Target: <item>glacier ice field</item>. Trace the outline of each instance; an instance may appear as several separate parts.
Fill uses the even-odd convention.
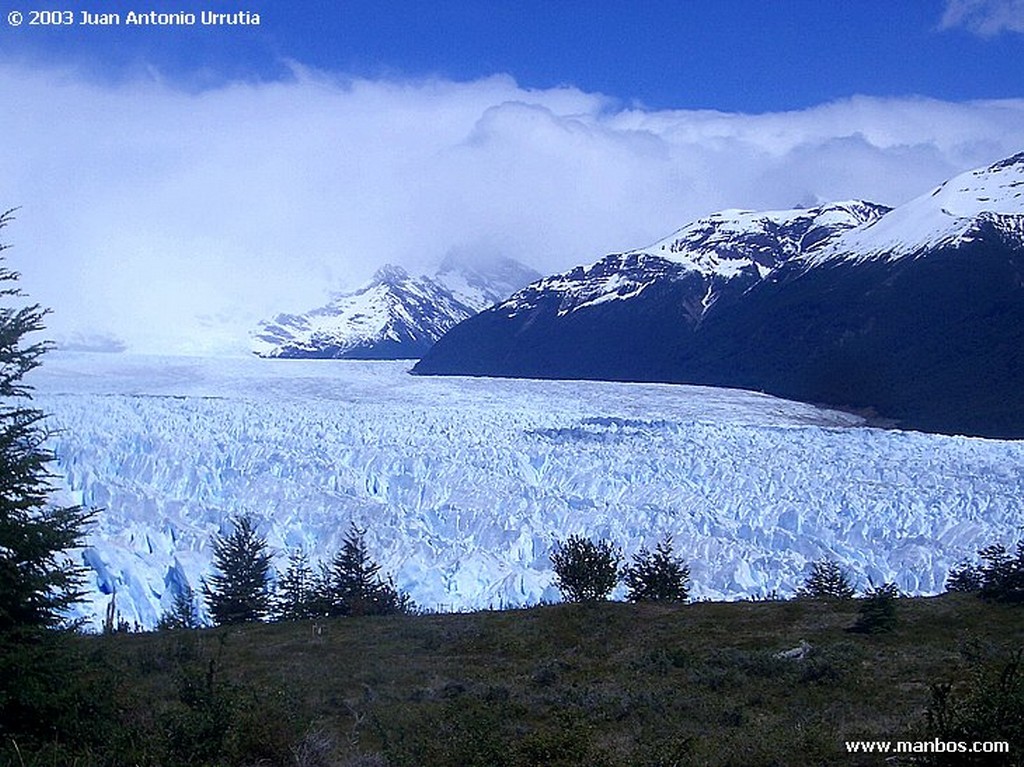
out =
[[[629,555],[671,533],[678,552],[690,562],[695,598],[726,599],[793,593],[814,561],[825,556],[843,562],[861,588],[893,580],[909,594],[941,592],[949,566],[998,540],[1010,545],[1024,535],[1024,443],[869,428],[855,415],[742,391],[673,385],[410,376],[410,362],[194,358],[51,352],[29,377],[36,406],[50,414],[57,500],[101,508],[79,555],[88,569],[89,596],[77,613],[98,628],[112,599],[122,619],[151,628],[186,583],[196,590],[211,571],[212,539],[242,513],[255,518],[283,572],[289,552],[302,546],[315,563],[336,553],[352,521],[365,528],[370,554],[425,609],[464,610],[518,606],[558,598],[548,557],[554,544],[572,534],[612,539]]]

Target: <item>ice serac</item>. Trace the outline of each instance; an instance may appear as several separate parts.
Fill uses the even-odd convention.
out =
[[[516,261],[501,258],[463,263],[448,257],[433,277],[411,276],[402,267],[387,265],[378,270],[367,284],[357,290],[334,297],[327,305],[302,314],[282,314],[270,321],[262,321],[252,336],[252,352],[261,357],[297,358],[417,359],[445,332],[459,322],[502,299],[539,275]]]
[[[575,534],[613,540],[628,558],[668,534],[691,567],[696,598],[731,598],[793,593],[816,558],[829,557],[847,565],[861,588],[892,580],[908,593],[936,593],[952,565],[996,540],[1010,546],[1020,537],[1020,499],[1024,493],[1024,443],[863,428],[859,417],[754,393],[719,388],[597,382],[415,377],[405,375],[409,363],[389,361],[293,361],[277,365],[253,358],[161,358],[55,352],[31,375],[38,408],[53,414],[51,446],[62,496],[54,501],[100,508],[79,560],[87,569],[87,599],[77,613],[98,629],[109,606],[130,623],[152,627],[187,586],[198,592],[212,572],[212,541],[240,515],[251,514],[268,541],[278,574],[286,570],[288,554],[301,546],[314,564],[329,560],[339,549],[350,522],[365,527],[370,554],[426,609],[474,609],[558,599],[549,557],[555,543]]]
[[[542,280],[449,332],[414,369],[416,373],[578,378],[689,383],[745,388],[805,401],[872,410],[908,428],[984,436],[1024,438],[1024,180],[1024,153],[955,177],[928,193],[892,210],[864,203],[843,203],[802,211],[759,213],[728,211],[691,224],[656,246],[605,258],[593,265]]]

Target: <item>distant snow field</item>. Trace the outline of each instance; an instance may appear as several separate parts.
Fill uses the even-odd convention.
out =
[[[575,533],[614,540],[628,556],[668,534],[691,565],[694,596],[718,599],[793,593],[813,560],[829,556],[847,565],[861,588],[891,580],[913,594],[940,592],[949,566],[992,541],[1016,542],[1024,522],[1024,443],[867,429],[858,417],[748,392],[686,386],[409,376],[407,362],[180,358],[53,352],[31,376],[37,406],[52,415],[60,498],[101,508],[82,555],[90,571],[88,600],[80,609],[97,626],[112,598],[121,617],[151,628],[185,582],[197,589],[211,567],[212,538],[240,514],[251,514],[264,532],[282,570],[290,551],[303,546],[315,561],[337,552],[350,521],[366,528],[370,552],[420,606],[430,609],[467,609],[521,605],[557,598],[548,557],[554,543]]]

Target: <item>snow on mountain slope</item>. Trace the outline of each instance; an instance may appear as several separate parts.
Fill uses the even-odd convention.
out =
[[[300,315],[283,314],[270,321],[261,322],[251,338],[251,349],[257,356],[297,358],[417,359],[445,332],[459,322],[507,296],[540,275],[510,259],[495,259],[475,267],[448,258],[434,277],[413,277],[400,267],[387,265],[377,271],[369,283],[355,291],[338,295],[327,305]]]
[[[289,549],[304,545],[316,560],[336,551],[351,519],[366,527],[370,551],[425,608],[467,609],[556,599],[548,557],[554,542],[575,533],[612,538],[629,554],[669,533],[692,566],[695,596],[716,598],[792,592],[814,559],[829,555],[849,564],[861,586],[893,579],[909,593],[940,591],[948,567],[986,543],[1017,540],[1024,480],[1024,444],[862,428],[856,417],[748,392],[673,385],[412,377],[401,362],[190,359],[52,353],[28,381],[37,387],[36,405],[53,414],[53,443],[65,498],[103,507],[83,553],[91,593],[81,612],[97,626],[111,598],[124,618],[151,627],[185,582],[196,588],[210,569],[212,536],[238,514],[253,514],[283,567]]]
[[[650,248],[606,257],[592,266],[543,279],[450,330],[413,368],[414,374],[471,375],[689,383],[750,389],[792,399],[874,411],[906,428],[1003,438],[1024,438],[1024,306],[1024,153],[953,178],[932,192],[892,210],[857,202],[823,206],[808,211],[726,212],[698,221]]]
[[[699,277],[701,295],[696,297],[705,310],[713,303],[722,283],[739,278],[745,287],[762,278],[780,264],[799,255],[817,251],[851,228],[876,221],[890,209],[871,203],[854,200],[805,209],[769,211],[726,210],[695,221],[652,245],[624,253],[609,255],[591,265],[542,279],[513,295],[500,308],[512,315],[535,308],[542,301],[559,296],[559,315],[611,301],[633,299],[651,286],[663,281]]]
[[[262,322],[252,338],[252,351],[262,357],[390,358],[416,358],[448,329],[475,312],[473,307],[461,301],[445,288],[429,278],[411,278],[401,267],[387,266],[377,271],[370,283],[355,291],[337,296],[327,305],[301,315],[280,315],[272,322]]]
[[[748,265],[757,265],[762,276],[769,270],[796,256],[816,251],[850,229],[878,221],[890,208],[859,200],[851,200],[804,209],[768,211],[726,210],[694,222],[653,245],[633,251],[663,255],[668,259],[702,273],[729,277]]]
[[[442,261],[433,279],[447,289],[460,301],[473,309],[474,314],[505,299],[517,290],[540,278],[540,273],[510,258],[498,257],[487,258],[479,256],[472,260],[462,259],[451,254]]]
[[[1024,247],[1024,151],[990,166],[966,172],[948,180],[930,192],[896,208],[872,223],[848,232],[807,256],[808,265],[813,265],[835,260],[851,260],[894,259],[918,255],[947,246],[970,242],[978,238],[982,227],[993,226]]]

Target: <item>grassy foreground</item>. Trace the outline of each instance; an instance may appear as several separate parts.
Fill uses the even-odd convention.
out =
[[[658,606],[617,603],[547,606],[503,612],[337,619],[315,623],[251,624],[236,628],[82,637],[73,640],[105,699],[93,706],[110,734],[74,755],[76,764],[277,764],[301,767],[377,767],[407,765],[745,765],[890,764],[881,755],[849,755],[844,740],[924,740],[933,684],[952,683],[951,699],[968,694],[988,668],[998,675],[1024,640],[1024,608],[987,603],[969,595],[898,600],[899,622],[894,632],[876,635],[851,634],[859,602],[775,601]],[[50,764],[52,758],[6,749],[10,764]],[[803,643],[811,646],[802,659],[777,655]],[[1021,753],[1005,761],[989,759],[982,764],[1019,764]]]

